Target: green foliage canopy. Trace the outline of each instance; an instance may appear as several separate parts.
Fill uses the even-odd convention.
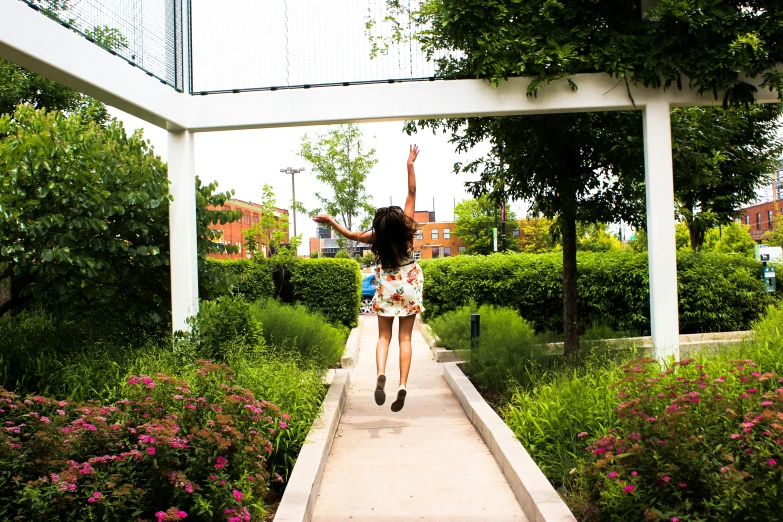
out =
[[[438,51],[470,48],[468,53],[449,53],[438,60],[443,74],[450,77],[480,77],[496,85],[512,76],[530,76],[534,78],[528,89],[528,95],[535,95],[543,85],[560,78],[568,78],[575,90],[578,86],[571,77],[577,73],[604,72],[632,84],[659,88],[682,87],[685,81],[700,92],[718,97],[722,91],[726,103],[736,104],[753,100],[756,90],[740,73],[762,80],[762,88],[783,90],[783,73],[775,69],[783,60],[783,27],[778,23],[783,16],[783,5],[773,0],[742,2],[687,0],[661,0],[642,17],[640,1],[577,0],[566,2],[554,0],[426,0],[413,18],[422,28],[418,36],[427,51],[434,55]],[[390,1],[392,8],[402,9],[400,1]]]

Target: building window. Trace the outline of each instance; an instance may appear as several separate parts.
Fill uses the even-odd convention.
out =
[[[773,228],[773,211],[769,210],[768,213],[768,226],[769,228]]]
[[[443,249],[443,253],[444,257],[450,257],[451,255],[451,247],[444,247]]]
[[[423,231],[422,229],[418,229],[416,232],[416,240],[423,240]]]
[[[244,215],[244,223],[246,224],[250,224],[250,214],[249,212],[245,212]]]
[[[745,218],[745,225],[748,226],[749,226],[749,215],[746,215]]]
[[[435,240],[439,239],[439,231],[437,228],[433,228],[431,232],[431,239]]]
[[[433,247],[432,250],[432,258],[434,259],[439,257],[440,256],[439,247]]]
[[[465,249],[467,247],[463,246],[459,246],[458,249],[458,253],[462,253]]]
[[[516,237],[519,237],[520,233],[520,231],[518,228],[513,230],[512,235]]]
[[[259,216],[258,214],[254,214],[253,217],[253,225],[258,225],[259,221]]]
[[[240,242],[236,242],[235,245],[236,245],[238,249],[238,253],[241,254],[242,252],[242,243]]]
[[[448,228],[444,228],[443,233],[443,239],[450,239],[450,229]]]
[[[761,230],[761,215],[762,214],[758,213],[756,215],[756,226],[757,230]]]
[[[413,259],[416,260],[420,260],[421,258],[421,252],[419,251],[414,251],[413,255]]]

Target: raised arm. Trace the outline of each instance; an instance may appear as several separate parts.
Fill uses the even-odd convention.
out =
[[[332,217],[325,214],[320,214],[314,217],[314,220],[319,223],[327,224],[336,229],[339,234],[351,240],[366,243],[371,242],[372,232],[351,231],[338,223]]]
[[[414,163],[418,155],[419,150],[417,145],[411,145],[409,155],[407,162],[408,188],[404,212],[409,218],[413,219],[415,210],[416,188],[416,180],[414,167]]]

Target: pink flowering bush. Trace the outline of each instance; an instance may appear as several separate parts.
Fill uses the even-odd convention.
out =
[[[663,373],[655,359],[645,358],[624,364],[625,378],[614,385],[620,405],[615,409],[619,421],[606,434],[592,438],[587,433],[586,462],[575,481],[576,494],[570,499],[572,509],[583,520],[633,520],[690,521],[694,520],[761,521],[780,520],[783,494],[783,381],[776,373],[763,371],[751,360],[721,361],[698,363],[685,359]]]
[[[263,498],[271,479],[266,463],[278,438],[286,430],[290,417],[270,402],[256,399],[252,392],[234,385],[230,367],[202,361],[197,377],[191,384],[161,374],[132,376],[127,382],[127,399],[104,405],[96,402],[78,404],[36,396],[23,399],[0,387],[0,520],[142,520],[158,522],[184,520],[225,520],[237,522],[261,519],[264,515]]]

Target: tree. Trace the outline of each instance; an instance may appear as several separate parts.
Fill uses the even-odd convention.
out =
[[[778,166],[783,147],[779,137],[781,104],[730,108],[696,107],[672,110],[672,127],[675,193],[679,213],[689,230],[691,247],[695,252],[702,248],[706,233],[714,227],[731,223],[736,215],[737,209],[755,200],[758,188],[768,184],[771,176]]]
[[[455,218],[455,235],[466,243],[465,254],[481,254],[486,255],[495,251],[494,247],[493,228],[497,228],[497,250],[501,251],[500,222],[500,210],[496,200],[492,200],[488,195],[484,194],[474,199],[463,200],[456,205],[454,210]],[[512,233],[520,227],[512,210],[506,210],[507,250],[516,252],[520,249],[518,240]]]
[[[326,133],[317,135],[312,141],[306,134],[302,139],[299,155],[312,165],[312,172],[316,174],[316,178],[331,189],[332,195],[325,195],[316,191],[315,195],[322,207],[312,210],[312,215],[324,212],[332,216],[350,231],[357,225],[362,228],[369,226],[370,220],[376,209],[370,202],[370,195],[366,192],[364,184],[369,173],[377,162],[374,158],[375,148],[365,152],[360,129],[355,125],[342,125]],[[355,245],[350,245],[352,251]]]
[[[722,227],[722,232],[719,239],[715,244],[712,251],[723,253],[737,253],[752,258],[754,255],[756,242],[752,238],[749,231],[749,227],[745,225],[735,222]]]
[[[554,222],[553,220],[543,217],[525,219],[520,231],[522,243],[522,248],[525,253],[543,253],[550,252],[556,249],[558,245],[551,232]]]
[[[738,71],[763,78],[765,86],[776,88],[783,85],[783,74],[775,70],[783,55],[776,23],[783,11],[779,4],[765,1],[762,6],[711,4],[687,0],[661,2],[643,19],[637,2],[580,0],[568,3],[545,0],[449,0],[425,0],[417,13],[407,13],[421,29],[416,37],[431,56],[438,54],[439,75],[448,78],[463,77],[484,78],[496,86],[511,76],[533,76],[526,95],[535,96],[545,85],[558,78],[567,78],[573,89],[579,88],[572,76],[577,73],[604,71],[630,84],[658,87],[681,87],[683,75],[690,78],[690,85],[703,93],[725,92],[725,105],[736,105],[752,101],[754,87],[739,77]],[[597,113],[517,118],[480,118],[421,124],[448,129],[459,150],[466,150],[482,140],[491,140],[495,158],[505,146],[501,164],[509,163],[508,174],[484,159],[454,169],[470,172],[482,171],[482,179],[472,187],[476,191],[492,191],[500,181],[508,182],[512,196],[534,202],[534,210],[556,220],[563,241],[565,354],[570,357],[578,350],[578,319],[576,313],[576,222],[597,223],[621,219],[643,229],[641,124],[638,113]],[[401,2],[389,1],[391,9],[407,14]]]
[[[622,249],[623,246],[619,239],[607,231],[608,225],[604,223],[582,224],[577,224],[577,250],[581,251],[596,252],[605,252]]]
[[[288,224],[287,220],[282,220],[276,215],[277,211],[275,195],[271,186],[266,183],[263,188],[261,204],[262,209],[259,222],[250,228],[243,231],[246,248],[253,258],[257,257],[260,247],[270,248],[270,252],[279,248],[281,244],[286,242],[288,230]]]
[[[627,222],[637,222],[643,213],[644,178],[641,139],[641,119],[637,113],[616,112],[612,113],[590,113],[498,118],[477,118],[418,122],[419,126],[449,132],[457,150],[467,150],[484,141],[492,142],[492,153],[467,164],[455,163],[455,173],[480,173],[479,181],[466,184],[475,195],[501,192],[514,199],[531,201],[531,211],[555,221],[553,232],[561,238],[563,257],[563,277],[565,353],[570,359],[579,350],[576,273],[577,224],[606,223],[620,218]],[[416,124],[407,124],[407,132],[415,132]],[[636,128],[636,133],[627,131]]]
[[[11,299],[0,307],[0,314],[35,302],[56,310],[99,306],[118,312],[133,310],[126,317],[163,321],[169,315],[169,192],[166,166],[138,131],[128,136],[119,121],[112,121],[104,126],[85,120],[80,113],[67,115],[20,105],[14,115],[0,117],[0,223],[0,280],[11,276]],[[205,210],[207,205],[224,202],[231,194],[214,194],[215,183],[203,188],[198,180],[197,203],[200,258],[215,247],[208,225],[214,220],[231,220],[237,217],[225,212]]]

